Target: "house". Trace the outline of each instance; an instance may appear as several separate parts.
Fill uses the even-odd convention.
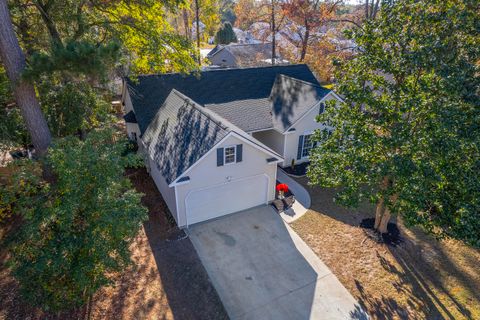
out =
[[[207,59],[214,65],[227,68],[231,68],[251,66],[263,66],[271,64],[267,61],[272,59],[272,43],[257,43],[243,44],[233,43],[228,45],[218,45],[207,54]],[[277,54],[277,59],[281,60],[281,59]]]
[[[255,44],[260,43],[262,42],[254,38],[252,34],[248,31],[244,31],[238,28],[235,28],[234,26],[233,30],[236,36],[237,40],[238,43],[243,44]]]
[[[312,73],[305,64],[237,69],[226,69],[202,72],[198,75],[171,74],[139,76],[134,80],[126,78],[122,98],[125,109],[125,121],[130,139],[137,141],[151,175],[179,226],[183,227],[231,213],[271,202],[275,196],[277,165],[289,166],[293,158],[297,163],[308,161],[309,152],[313,146],[311,134],[325,125],[315,122],[316,116],[323,111],[327,100],[341,100],[334,92],[320,86]]]

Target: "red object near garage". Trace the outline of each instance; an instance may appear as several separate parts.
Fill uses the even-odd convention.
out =
[[[288,192],[289,189],[287,184],[281,183],[276,186],[276,191],[285,193]]]

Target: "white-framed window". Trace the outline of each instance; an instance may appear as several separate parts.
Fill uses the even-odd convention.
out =
[[[311,150],[315,145],[315,144],[312,138],[313,137],[312,134],[307,134],[309,135],[304,135],[303,139],[302,158],[305,158],[309,156]]]
[[[224,164],[228,164],[235,163],[236,161],[236,146],[229,146],[224,148]]]

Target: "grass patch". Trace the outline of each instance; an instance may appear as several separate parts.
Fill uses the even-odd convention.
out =
[[[437,241],[417,228],[407,229],[400,221],[396,221],[404,242],[394,247],[377,243],[368,237],[359,225],[362,219],[374,217],[374,209],[367,205],[354,210],[348,209],[335,205],[332,200],[335,190],[307,187],[312,197],[312,208],[301,218],[291,225],[298,234],[302,237],[374,319],[480,319],[480,273],[478,268],[480,264],[480,250],[474,249],[454,240]],[[306,178],[296,179],[306,187]]]

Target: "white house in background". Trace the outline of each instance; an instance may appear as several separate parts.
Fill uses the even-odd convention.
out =
[[[248,31],[244,31],[238,28],[233,28],[233,30],[235,34],[237,39],[237,43],[242,44],[252,44],[261,43],[262,41],[255,39],[255,37]]]
[[[253,68],[213,70],[201,72],[200,76],[175,74],[141,76],[133,80],[125,79],[122,100],[125,110],[125,118],[129,138],[138,142],[140,152],[144,154],[149,171],[178,225],[182,227],[252,207],[268,203],[274,199],[277,165],[289,166],[293,158],[297,163],[305,162],[313,145],[310,134],[324,126],[314,120],[324,110],[326,101],[334,99],[341,101],[335,93],[321,86],[306,65],[285,65]]]
[[[272,43],[262,43],[244,44],[232,43],[227,45],[218,45],[211,50],[206,56],[212,65],[227,68],[234,68],[250,66],[262,66],[271,64],[272,50]],[[277,61],[284,61],[277,53]]]

